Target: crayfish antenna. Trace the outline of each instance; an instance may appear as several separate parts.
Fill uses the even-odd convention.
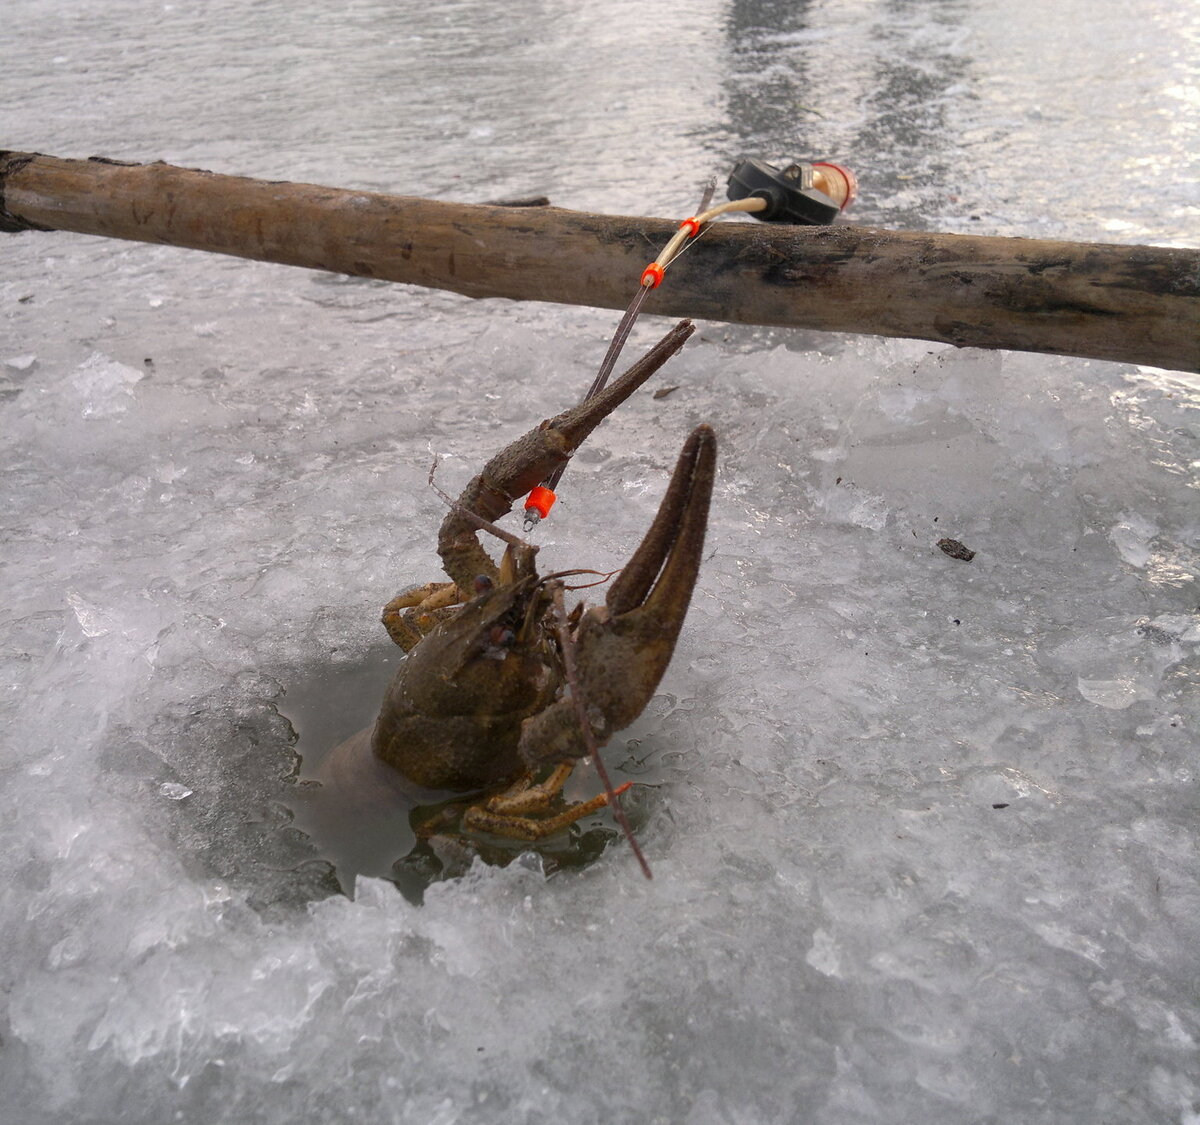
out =
[[[574,643],[570,631],[568,614],[565,609],[562,583],[555,582],[553,592],[553,602],[556,618],[556,628],[563,657],[564,672],[585,745],[604,787],[608,805],[627,840],[647,881],[653,878],[651,870],[636,838],[599,752],[594,733],[587,714],[587,703],[582,686],[576,673]]]

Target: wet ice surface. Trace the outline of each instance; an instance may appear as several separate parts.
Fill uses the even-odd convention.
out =
[[[420,907],[372,879],[349,901],[291,817],[296,761],[286,713],[306,684],[383,659],[377,609],[403,583],[437,576],[432,537],[443,508],[424,483],[433,450],[453,490],[497,447],[586,386],[616,320],[614,313],[483,302],[95,238],[31,234],[7,241],[0,314],[5,604],[1,613],[0,1088],[13,1121],[400,1121],[1076,1121],[1194,1122],[1200,1109],[1196,791],[1198,609],[1197,380],[1129,366],[707,324],[659,379],[680,388],[660,401],[643,392],[601,429],[573,466],[541,539],[544,566],[617,567],[646,528],[684,435],[702,419],[718,427],[722,459],[705,566],[678,653],[657,698],[608,755],[652,767],[640,836],[657,876],[647,885],[619,843],[588,868],[545,878],[534,859],[432,886]],[[766,30],[752,5],[704,10],[675,87],[617,105],[611,76],[624,48],[673,42],[658,28],[615,36],[621,6],[539,24],[515,10],[497,69],[472,63],[497,24],[462,4],[446,17],[413,11],[377,37],[378,8],[359,3],[314,39],[297,4],[291,48],[265,40],[260,9],[203,15],[186,7],[16,4],[11,26],[27,45],[8,74],[11,146],[151,159],[469,199],[540,189],[575,207],[686,213],[698,179],[747,147],[775,155],[777,107],[811,106],[814,148],[860,168],[870,222],[1195,244],[1185,174],[1163,182],[1158,208],[1121,193],[1123,160],[1194,160],[1194,118],[1169,108],[1186,97],[1185,18],[1151,3],[1069,55],[1071,71],[1001,72],[1025,19],[994,27],[964,6],[798,5]],[[557,102],[523,106],[506,133],[505,101],[544,41],[563,48]],[[428,66],[419,85],[394,74],[363,107],[371,67],[344,64],[351,51]],[[999,172],[1042,139],[1053,190]],[[1103,126],[1073,109],[1095,66],[1107,85]],[[471,122],[447,109],[456,83],[473,82],[480,111]],[[534,178],[524,170],[542,115],[557,122]],[[968,198],[940,201],[942,177],[972,168]],[[1064,147],[1089,170],[1075,182],[1057,164]],[[945,537],[977,552],[968,564],[936,548]],[[643,323],[633,344],[648,345],[666,325]]]

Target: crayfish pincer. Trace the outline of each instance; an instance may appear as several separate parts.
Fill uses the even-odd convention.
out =
[[[699,569],[715,470],[715,437],[709,425],[699,425],[687,438],[653,525],[598,607],[563,611],[564,574],[538,576],[533,545],[491,527],[516,501],[568,460],[594,428],[677,352],[693,329],[685,320],[607,389],[539,425],[498,453],[465,489],[441,525],[437,548],[450,581],[410,588],[387,605],[382,616],[390,636],[408,652],[389,687],[369,742],[372,755],[411,782],[427,789],[478,794],[462,821],[464,829],[529,840],[549,835],[604,806],[605,795],[552,812],[576,760],[591,753],[643,712],[667,667],[686,614]],[[486,526],[508,541],[499,565],[486,553],[477,535]]]

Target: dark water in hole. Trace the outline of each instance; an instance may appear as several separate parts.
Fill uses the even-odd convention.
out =
[[[327,788],[318,781],[318,773],[332,751],[347,739],[364,736],[375,719],[386,685],[395,671],[399,656],[380,648],[360,663],[321,667],[290,687],[279,709],[297,733],[296,749],[301,757],[300,784],[293,807],[297,825],[313,838],[329,859],[335,863],[344,890],[352,893],[355,877],[360,874],[390,877],[392,860],[410,850],[415,839],[407,823],[411,805],[376,806],[369,817],[340,814],[331,804]]]

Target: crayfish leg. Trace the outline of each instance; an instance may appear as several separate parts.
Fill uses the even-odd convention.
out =
[[[454,582],[432,582],[411,586],[402,591],[385,606],[381,615],[381,620],[392,640],[407,653],[426,635],[464,600]]]
[[[532,783],[532,775],[527,774],[509,789],[488,799],[484,806],[487,812],[510,816],[515,816],[543,810],[559,795],[574,769],[574,762],[565,762],[556,766],[541,783]]]
[[[485,832],[514,839],[531,841],[545,838],[568,827],[584,817],[594,814],[606,806],[608,799],[606,794],[600,794],[590,800],[572,805],[559,814],[549,817],[531,817],[492,812],[483,806],[473,806],[463,815],[463,827],[468,831]],[[619,794],[633,783],[627,783],[615,791]]]

